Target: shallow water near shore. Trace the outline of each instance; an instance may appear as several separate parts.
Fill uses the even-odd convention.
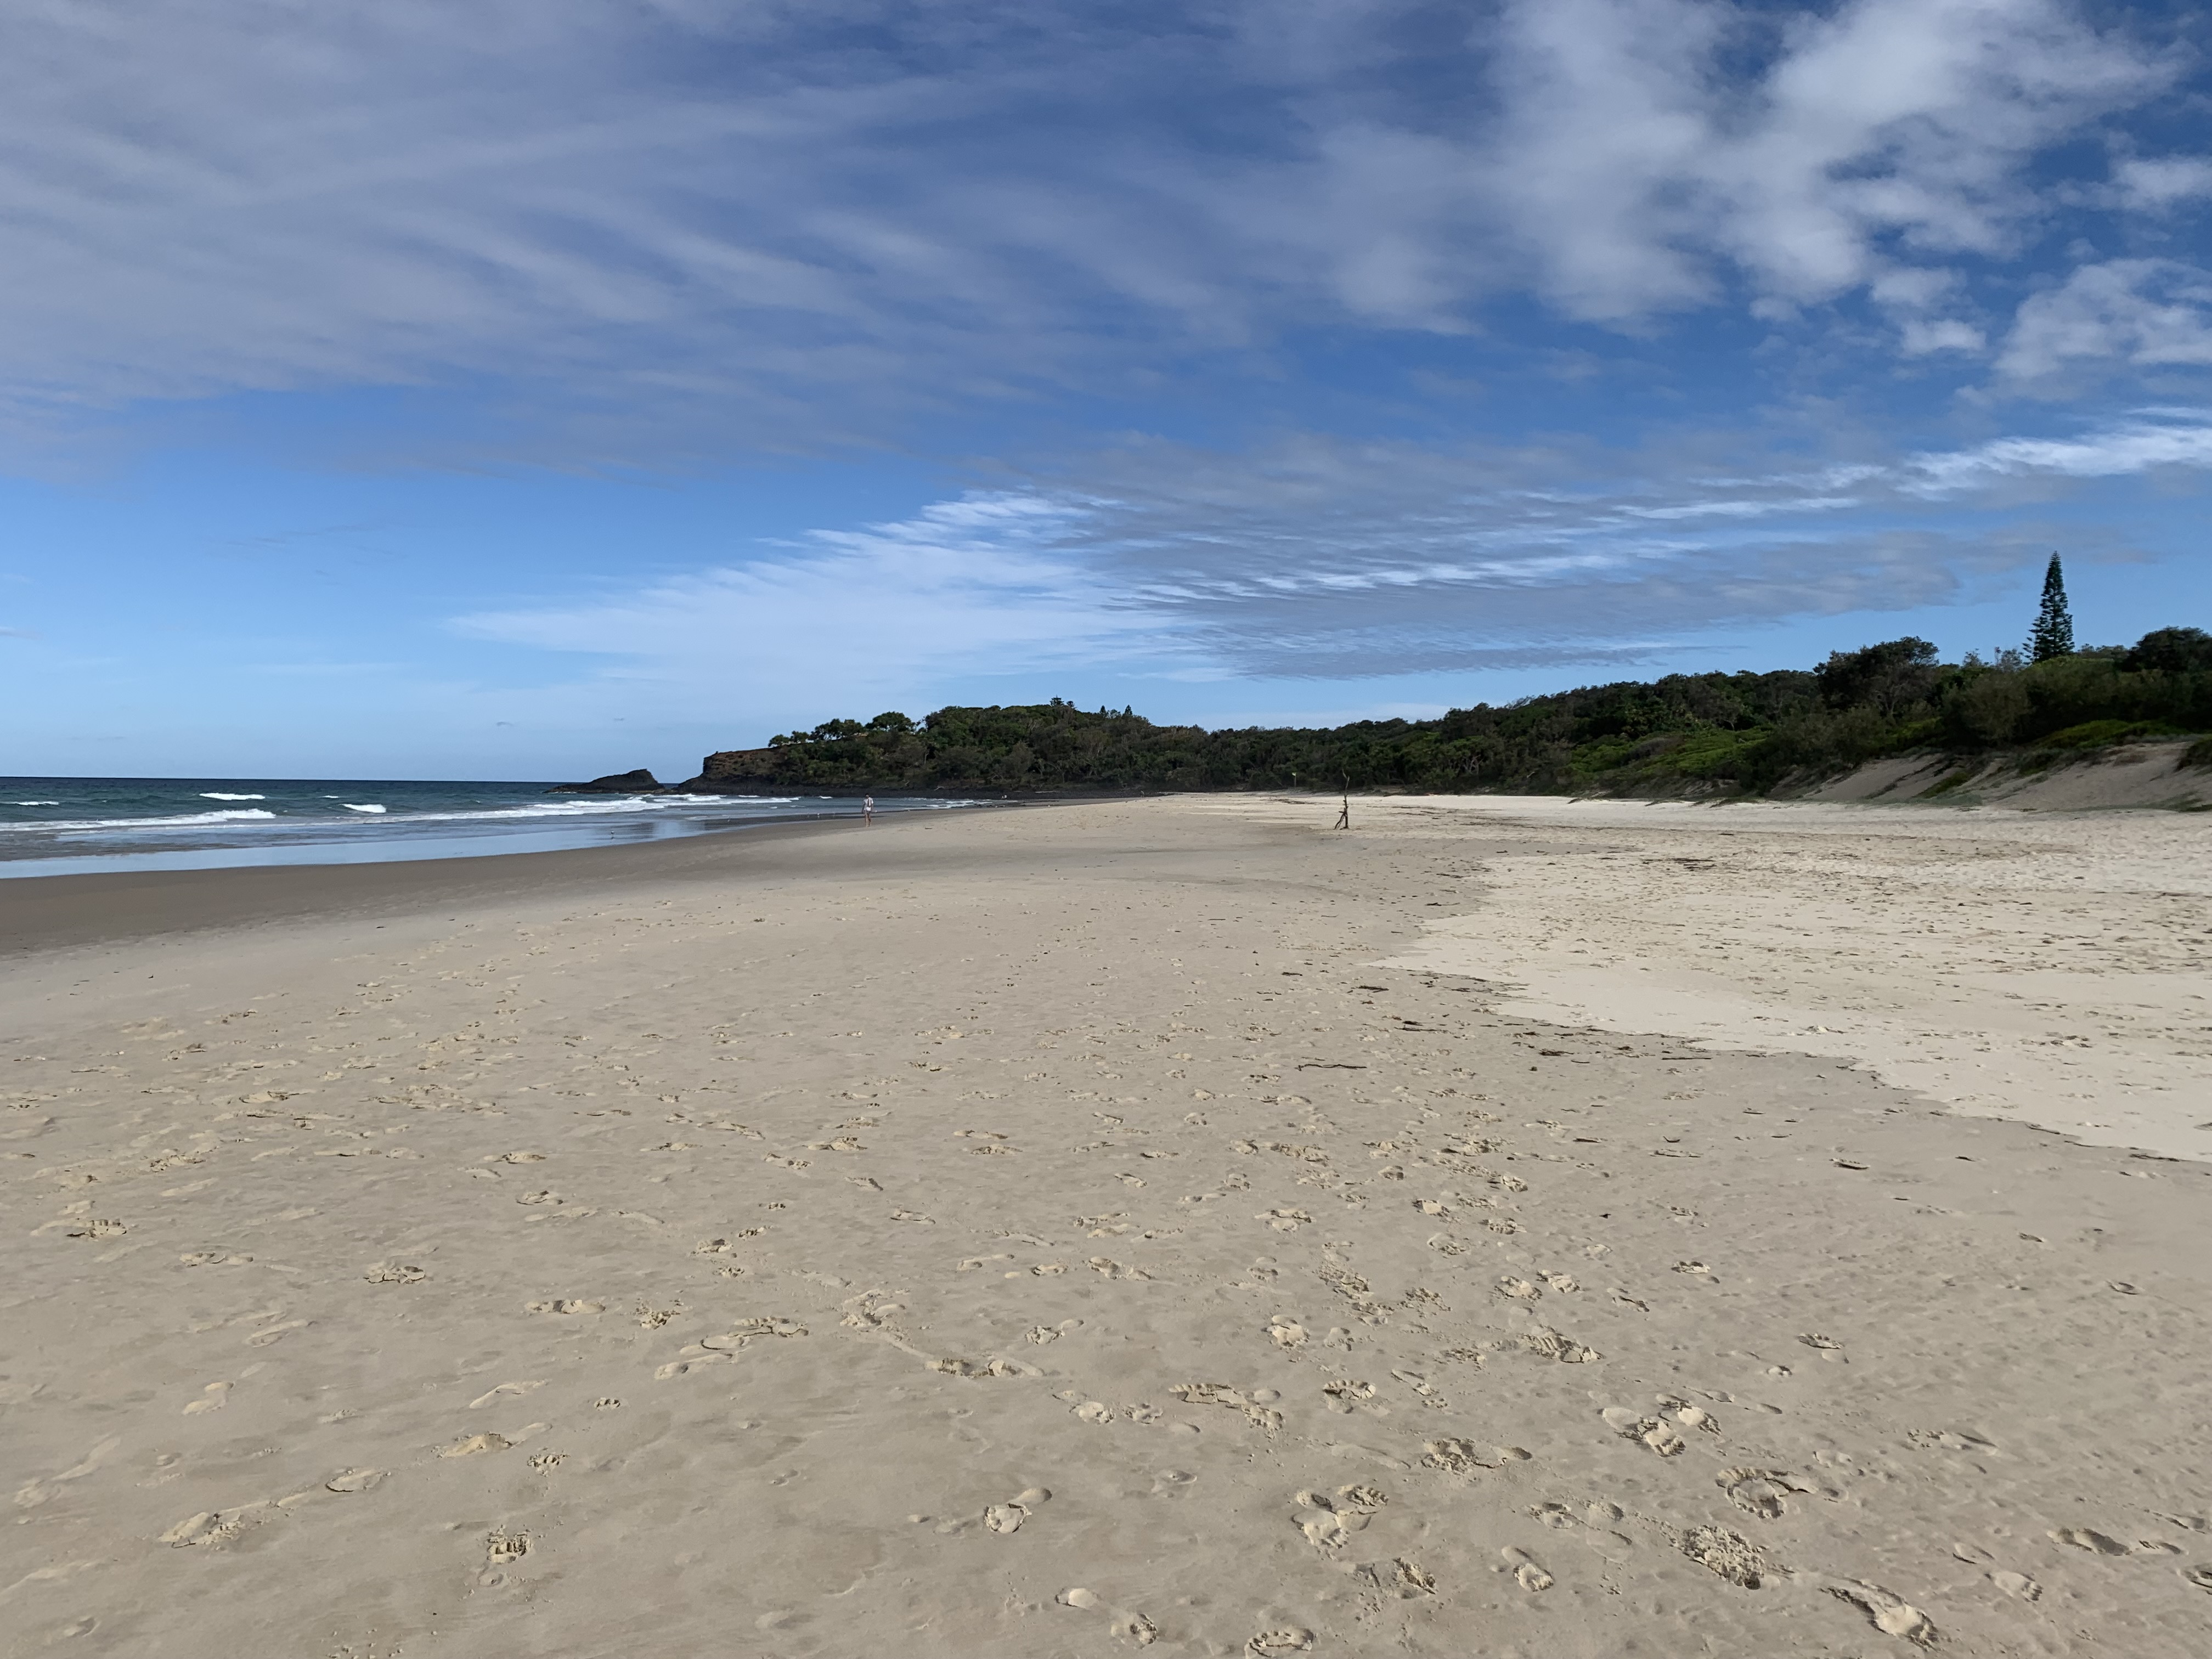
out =
[[[860,816],[860,799],[823,795],[549,795],[550,783],[434,781],[74,778],[0,778],[0,878],[137,870],[194,870],[273,865],[359,864],[553,851],[657,841],[799,820]],[[970,800],[885,797],[876,803],[880,812],[941,810],[984,804]]]

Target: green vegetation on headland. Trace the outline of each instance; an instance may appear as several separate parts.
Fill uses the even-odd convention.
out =
[[[1668,676],[1652,682],[1621,682],[1453,711],[1436,720],[1364,721],[1324,730],[1158,726],[1129,711],[1085,711],[1058,699],[1044,705],[942,708],[919,721],[895,712],[776,737],[767,748],[710,755],[687,789],[1065,792],[1291,788],[1648,794],[1763,793],[1836,776],[1875,758],[1919,752],[1972,757],[2024,750],[2053,758],[2136,739],[2212,732],[2212,635],[2193,627],[2157,629],[2130,647],[2052,650],[2055,629],[2039,634],[2034,662],[2010,652],[1946,665],[1929,641],[1908,637],[1832,655],[1816,670]],[[2212,738],[2191,748],[2188,764],[2212,765]]]

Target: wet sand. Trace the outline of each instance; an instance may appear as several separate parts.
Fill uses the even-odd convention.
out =
[[[2197,1655],[2212,1641],[2207,1164],[2053,1134],[2021,1109],[1970,1117],[1848,1056],[1569,1017],[1557,985],[1482,958],[1488,906],[1571,924],[1587,903],[1622,975],[1680,944],[1620,923],[1621,830],[1394,802],[1329,835],[1334,803],[1217,798],[1112,803],[596,852],[365,872],[320,897],[299,872],[213,872],[163,898],[112,887],[72,943],[68,898],[46,896],[46,944],[8,957],[0,1168],[17,1254],[6,1287],[0,1422],[15,1513],[0,1572],[8,1654],[1993,1654]],[[1529,899],[1528,860],[1567,872]]]

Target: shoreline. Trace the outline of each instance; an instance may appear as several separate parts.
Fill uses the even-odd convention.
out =
[[[836,831],[881,834],[896,823],[940,822],[951,815],[880,816],[872,828],[845,816],[769,822],[647,842],[443,858],[320,865],[281,864],[179,871],[120,871],[0,879],[0,960],[44,951],[151,939],[228,927],[415,913],[447,905],[483,905],[544,895],[550,888],[585,892],[662,880],[710,880],[730,875],[739,848],[757,848]],[[774,874],[780,866],[770,854],[745,862]]]

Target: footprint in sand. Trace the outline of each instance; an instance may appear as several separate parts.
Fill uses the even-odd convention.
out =
[[[1149,1273],[1140,1268],[1119,1263],[1101,1255],[1087,1258],[1087,1265],[1094,1271],[1110,1279],[1133,1279],[1149,1280],[1153,1277]]]
[[[1583,1543],[1609,1565],[1619,1565],[1626,1561],[1635,1547],[1634,1540],[1625,1534],[1613,1529],[1623,1518],[1624,1511],[1618,1505],[1601,1501],[1588,1504],[1579,1517],[1565,1504],[1552,1501],[1529,1510],[1530,1516],[1553,1530],[1576,1532]]]
[[[2002,1593],[2015,1600],[2032,1603],[2041,1598],[2042,1588],[2037,1581],[2022,1574],[2008,1571],[1991,1571],[1987,1576],[1990,1583]]]
[[[1130,1612],[1115,1614],[1109,1626],[1113,1634],[1139,1647],[1149,1646],[1158,1639],[1159,1632],[1156,1624],[1141,1613]]]
[[[122,1436],[111,1435],[96,1443],[82,1458],[70,1468],[50,1476],[33,1478],[13,1494],[15,1506],[25,1509],[36,1508],[59,1495],[57,1489],[61,1484],[82,1479],[95,1472],[122,1445]]]
[[[1377,1391],[1374,1384],[1363,1380],[1340,1378],[1324,1385],[1322,1390],[1326,1408],[1336,1413],[1348,1413],[1375,1401]],[[1370,1407],[1378,1415],[1388,1415],[1387,1407]]]
[[[1542,1358],[1565,1364],[1595,1363],[1602,1357],[1597,1351],[1584,1346],[1555,1329],[1540,1328],[1522,1335],[1520,1340],[1522,1348]]]
[[[1049,1489],[1030,1486],[1009,1501],[987,1507],[981,1517],[984,1525],[994,1534],[1008,1536],[1019,1530],[1038,1508],[1049,1500],[1052,1495]]]
[[[840,1304],[842,1314],[840,1322],[843,1328],[863,1330],[884,1330],[892,1328],[896,1315],[905,1311],[903,1304],[884,1299],[884,1293],[879,1291],[869,1291]]]
[[[1556,1583],[1555,1579],[1528,1552],[1515,1547],[1507,1547],[1500,1550],[1501,1557],[1511,1569],[1515,1578],[1523,1589],[1534,1593],[1548,1589]]]
[[[1423,1462],[1429,1466],[1453,1474],[1472,1474],[1475,1470],[1494,1468],[1498,1465],[1486,1460],[1474,1443],[1462,1438],[1448,1437],[1425,1442]]]
[[[421,1282],[428,1277],[426,1271],[416,1266],[404,1263],[379,1262],[371,1266],[363,1275],[367,1281],[374,1284],[413,1284]]]
[[[242,1532],[261,1504],[252,1504],[240,1509],[220,1512],[199,1512],[179,1522],[158,1536],[157,1541],[179,1548],[222,1545]]]
[[[556,1298],[526,1303],[525,1310],[529,1313],[568,1316],[598,1314],[605,1311],[606,1304],[602,1302],[566,1298]]]
[[[1364,1530],[1375,1513],[1388,1503],[1388,1496],[1375,1487],[1352,1484],[1338,1488],[1334,1495],[1307,1489],[1295,1493],[1294,1501],[1299,1507],[1291,1518],[1309,1542],[1326,1552],[1340,1549],[1353,1534]]]
[[[210,1383],[204,1388],[202,1398],[191,1401],[183,1407],[183,1415],[195,1415],[222,1410],[227,1402],[227,1394],[235,1384],[226,1381]]]
[[[1717,1475],[1716,1483],[1738,1507],[1761,1519],[1778,1519],[1787,1512],[1786,1495],[1794,1492],[1802,1492],[1809,1488],[1784,1472],[1758,1468],[1730,1468]]]
[[[1039,1369],[1018,1361],[995,1356],[981,1363],[957,1357],[946,1357],[927,1361],[928,1369],[946,1375],[966,1378],[1015,1376],[1034,1378],[1044,1375]]]
[[[1683,1554],[1729,1582],[1753,1590],[1760,1588],[1765,1577],[1784,1571],[1769,1563],[1765,1550],[1739,1534],[1720,1527],[1699,1526],[1689,1529],[1682,1534],[1679,1544]]]
[[[371,1468],[356,1468],[344,1470],[332,1475],[324,1483],[325,1490],[338,1493],[357,1493],[374,1490],[387,1478],[387,1471]]]
[[[2087,1528],[2067,1528],[2051,1531],[2047,1535],[2055,1542],[2106,1556],[2124,1556],[2131,1552],[2126,1543],[2103,1533]]]
[[[1401,1558],[1360,1565],[1354,1572],[1353,1578],[1370,1591],[1405,1600],[1437,1593],[1435,1577],[1417,1565]]]
[[[1659,1419],[1644,1416],[1629,1408],[1613,1407],[1603,1408],[1601,1415],[1606,1424],[1622,1437],[1639,1443],[1660,1456],[1672,1456],[1680,1454],[1686,1443],[1675,1428]]]
[[[546,1423],[539,1422],[528,1425],[511,1437],[489,1431],[471,1435],[451,1445],[441,1449],[438,1456],[449,1459],[500,1451],[512,1448],[549,1426]]]
[[[1659,1395],[1656,1402],[1680,1425],[1718,1436],[1721,1431],[1717,1419],[1702,1408],[1676,1396]]]
[[[1409,1388],[1426,1406],[1441,1408],[1449,1405],[1446,1397],[1421,1374],[1402,1368],[1394,1368],[1391,1374],[1395,1379]]]
[[[1241,1412],[1252,1425],[1272,1433],[1283,1427],[1284,1415],[1272,1406],[1280,1396],[1278,1391],[1268,1389],[1254,1389],[1247,1393],[1218,1383],[1189,1383],[1174,1386],[1169,1391],[1190,1404],[1213,1404]]]
[[[1314,1634],[1310,1630],[1296,1627],[1285,1627],[1256,1632],[1247,1643],[1245,1651],[1250,1659],[1275,1659],[1276,1656],[1309,1650],[1313,1646]]]
[[[1924,1613],[1884,1589],[1860,1581],[1814,1577],[1814,1581],[1832,1595],[1858,1607],[1878,1630],[1923,1646],[1933,1645],[1939,1634],[1934,1623]]]

